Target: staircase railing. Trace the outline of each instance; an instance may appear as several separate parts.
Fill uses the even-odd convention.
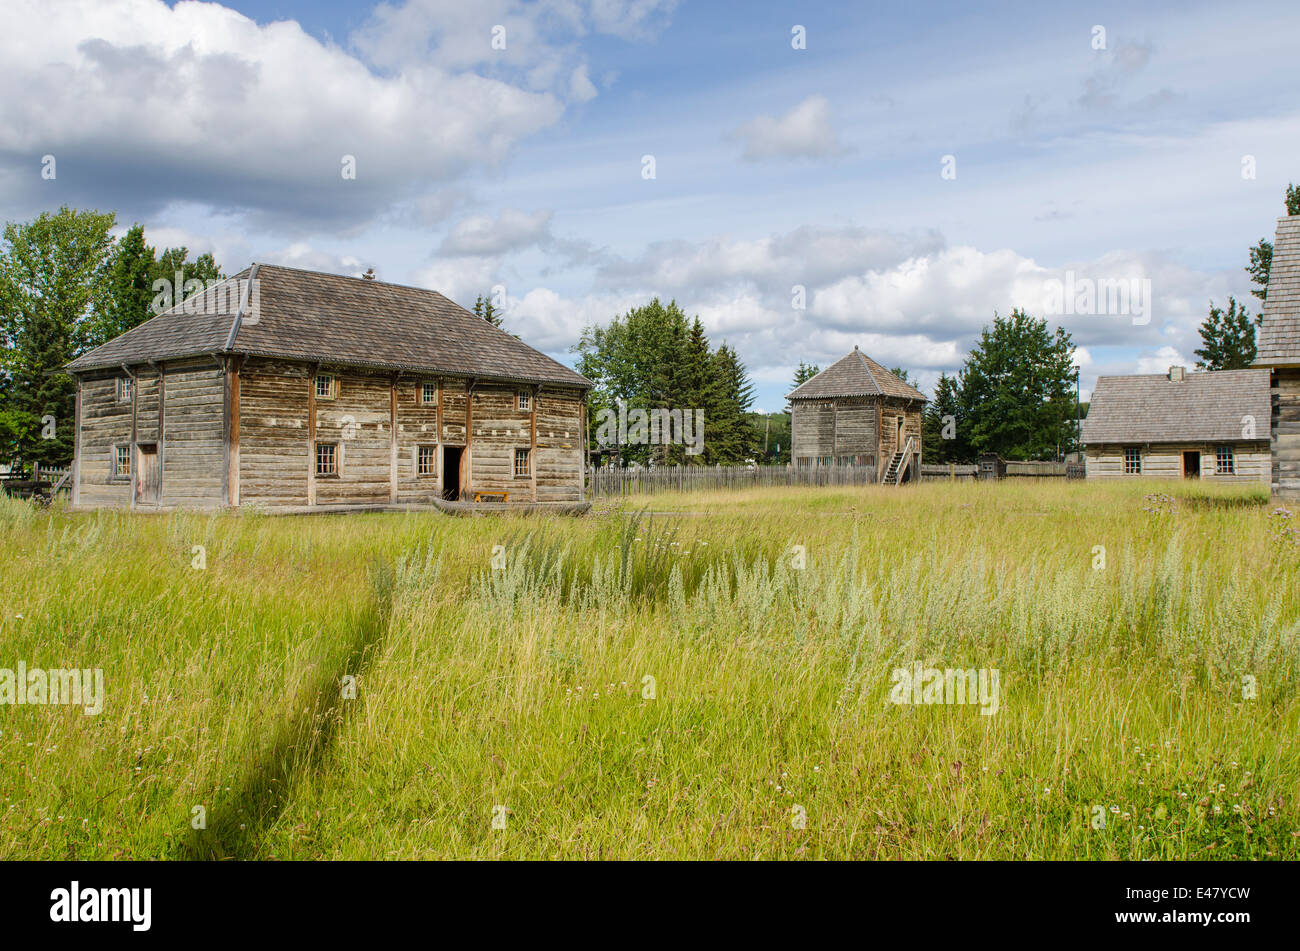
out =
[[[894,472],[892,485],[901,485],[902,476],[910,462],[912,456],[913,438],[909,437],[902,452],[897,456],[898,462],[897,466]]]

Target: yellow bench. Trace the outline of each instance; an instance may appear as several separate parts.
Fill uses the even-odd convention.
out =
[[[481,502],[488,498],[499,498],[505,502],[509,502],[509,492],[476,492],[473,500],[477,503]]]

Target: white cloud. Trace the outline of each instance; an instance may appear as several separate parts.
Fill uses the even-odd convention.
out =
[[[1164,345],[1154,352],[1140,356],[1137,361],[1136,374],[1165,374],[1171,366],[1193,367],[1194,361],[1189,360],[1173,347]]]
[[[438,254],[454,256],[499,256],[508,252],[535,245],[549,237],[549,228],[552,215],[551,211],[541,210],[530,214],[516,209],[504,209],[497,218],[481,215],[468,217],[457,223],[443,241]]]
[[[500,80],[419,62],[380,76],[339,47],[320,42],[289,20],[264,25],[214,3],[180,2],[173,8],[158,0],[7,0],[0,21],[0,154],[37,169],[41,154],[55,154],[63,195],[83,182],[101,197],[125,194],[159,205],[178,200],[198,200],[220,208],[252,208],[312,218],[362,220],[384,212],[394,201],[427,193],[435,182],[456,178],[472,167],[499,164],[520,140],[558,120],[563,106],[553,94],[524,89]],[[344,155],[355,156],[356,179],[342,177]]]
[[[759,116],[742,125],[732,133],[733,137],[744,141],[743,157],[748,160],[759,160],[775,158],[828,158],[844,154],[846,150],[831,124],[829,103],[825,97],[814,94],[781,116]]]

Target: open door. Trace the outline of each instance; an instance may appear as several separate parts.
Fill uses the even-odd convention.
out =
[[[442,499],[449,501],[459,500],[461,487],[460,478],[461,460],[464,448],[444,445],[442,464],[443,484]]]
[[[160,456],[157,443],[137,444],[137,467],[136,504],[156,505],[160,502],[161,479]]]
[[[1183,474],[1184,478],[1199,478],[1200,472],[1200,451],[1185,451],[1183,454]]]

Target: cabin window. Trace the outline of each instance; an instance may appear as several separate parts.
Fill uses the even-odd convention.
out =
[[[1138,448],[1126,448],[1124,451],[1124,470],[1125,474],[1141,474],[1141,450]]]
[[[114,477],[125,478],[131,476],[131,454],[129,445],[116,445],[114,448]]]
[[[514,452],[514,473],[516,477],[525,477],[530,475],[530,449],[516,449]]]
[[[437,384],[432,382],[423,382],[421,389],[421,402],[424,404],[434,404],[437,402],[438,392]]]
[[[422,445],[417,448],[417,477],[436,477],[436,446]]]
[[[316,476],[321,477],[333,477],[338,475],[338,447],[336,443],[316,443]]]
[[[1235,462],[1233,448],[1229,446],[1221,446],[1216,448],[1216,473],[1222,475],[1230,475],[1235,473]]]
[[[520,390],[517,394],[517,408],[522,411],[529,411],[531,408],[531,394]]]
[[[333,375],[320,374],[315,377],[315,394],[318,399],[330,400],[335,398],[337,392],[336,379]]]
[[[131,401],[132,397],[132,378],[127,376],[117,378],[117,390],[116,397],[118,401],[125,402]]]

